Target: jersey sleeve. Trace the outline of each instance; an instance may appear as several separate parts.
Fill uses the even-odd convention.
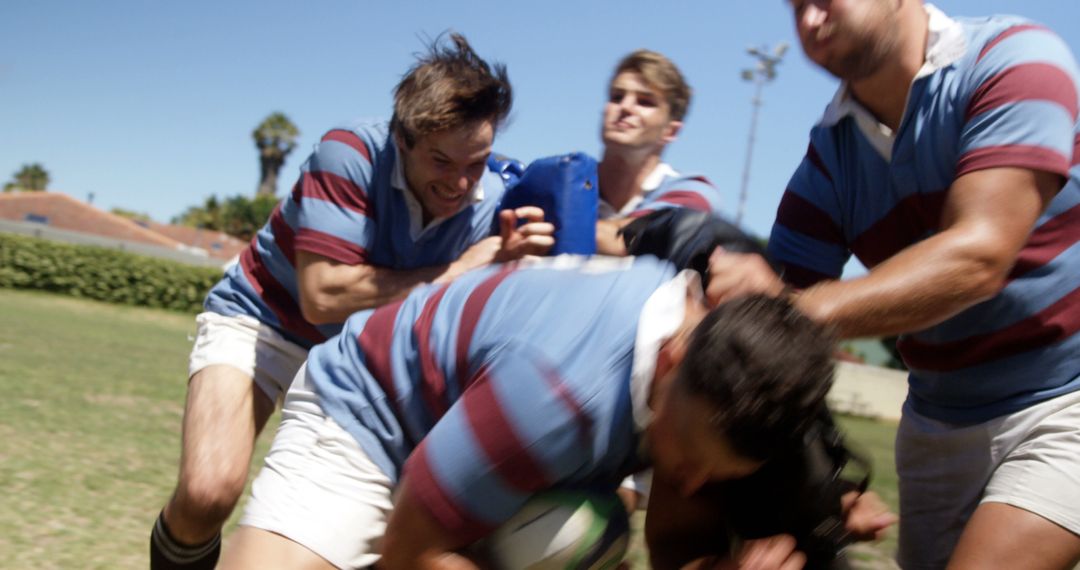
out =
[[[967,80],[968,96],[961,134],[956,177],[975,171],[999,167],[1013,167],[1044,171],[1066,177],[1072,164],[1078,161],[1077,148],[1080,143],[1076,133],[1078,106],[1077,82],[1078,74],[1077,65],[1067,45],[1051,31],[1035,24],[1018,24],[1005,30],[983,46]]]
[[[640,217],[661,209],[674,208],[688,208],[716,214],[721,214],[721,199],[719,191],[709,180],[702,176],[678,176],[667,179],[655,190],[647,195],[640,205],[628,216],[633,217]]]
[[[323,137],[316,149],[303,165],[300,179],[294,189],[292,198],[298,205],[298,225],[295,244],[296,249],[311,252],[345,264],[361,264],[367,261],[367,253],[375,234],[375,223],[368,193],[373,176],[373,145],[350,130],[332,130]]]
[[[482,537],[512,515],[536,492],[549,488],[584,468],[592,456],[592,421],[564,383],[556,366],[533,351],[517,348],[504,348],[480,365],[467,390],[420,443],[405,465],[403,477],[409,491],[447,531],[463,542],[470,542]]]
[[[782,197],[768,243],[768,251],[773,260],[781,265],[783,280],[797,288],[808,287],[820,281],[839,278],[851,254],[841,227],[841,208],[837,197],[831,172],[835,170],[816,148],[812,142],[804,158],[792,177]]]

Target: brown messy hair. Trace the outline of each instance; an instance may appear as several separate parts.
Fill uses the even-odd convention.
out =
[[[670,59],[660,53],[644,49],[639,49],[624,57],[617,65],[609,83],[609,86],[620,73],[629,71],[640,74],[646,84],[662,93],[669,107],[671,119],[677,121],[682,121],[688,110],[692,94],[692,90],[680,71]]]
[[[407,147],[411,148],[420,137],[449,129],[454,129],[479,121],[490,121],[496,130],[504,122],[512,107],[512,91],[505,66],[498,63],[490,65],[476,54],[464,37],[457,33],[450,33],[446,42],[443,35],[431,42],[426,53],[420,56],[394,89],[394,110],[390,130],[400,137]]]
[[[722,304],[708,314],[695,329],[678,374],[678,382],[690,395],[703,398],[712,410],[709,420],[715,431],[727,439],[736,451],[746,457],[765,459],[797,442],[825,404],[824,400],[833,380],[834,368],[832,356],[835,345],[834,336],[829,330],[806,317],[785,300],[763,296],[751,296]]]

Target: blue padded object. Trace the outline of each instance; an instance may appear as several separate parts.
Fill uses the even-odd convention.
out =
[[[487,166],[489,170],[501,176],[508,188],[517,182],[525,171],[526,167],[521,161],[496,153],[491,153],[487,161]]]
[[[549,254],[554,255],[565,253],[592,255],[596,250],[596,227],[598,203],[597,160],[583,153],[575,153],[539,159],[529,165],[516,183],[509,187],[503,197],[499,210],[528,206],[537,206],[544,210],[546,220],[555,226],[555,243]],[[498,233],[498,219],[493,226]]]

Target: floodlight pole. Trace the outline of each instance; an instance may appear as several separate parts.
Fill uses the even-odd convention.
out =
[[[788,47],[786,43],[780,43],[771,54],[764,48],[749,48],[747,53],[758,60],[758,65],[751,69],[744,69],[741,75],[743,79],[754,83],[755,89],[752,101],[752,114],[741,186],[735,220],[737,224],[741,223],[744,216],[747,199],[753,151],[756,138],[756,131],[760,109],[763,103],[762,94],[764,85],[776,78],[776,67],[781,61]]]

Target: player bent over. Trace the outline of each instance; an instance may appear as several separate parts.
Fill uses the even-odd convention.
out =
[[[620,259],[563,257],[493,267],[470,273],[450,284],[418,288],[406,300],[351,316],[340,335],[314,348],[286,398],[282,423],[255,483],[249,505],[222,562],[222,568],[362,568],[378,562],[379,568],[475,568],[459,550],[492,531],[536,493],[555,486],[615,489],[626,475],[653,465],[656,476],[689,495],[705,483],[744,476],[758,469],[771,450],[796,437],[822,403],[832,378],[830,335],[779,300],[754,298],[707,309],[697,275],[649,257]],[[708,366],[718,355],[738,355],[719,367]],[[799,556],[788,549],[783,559]]]

